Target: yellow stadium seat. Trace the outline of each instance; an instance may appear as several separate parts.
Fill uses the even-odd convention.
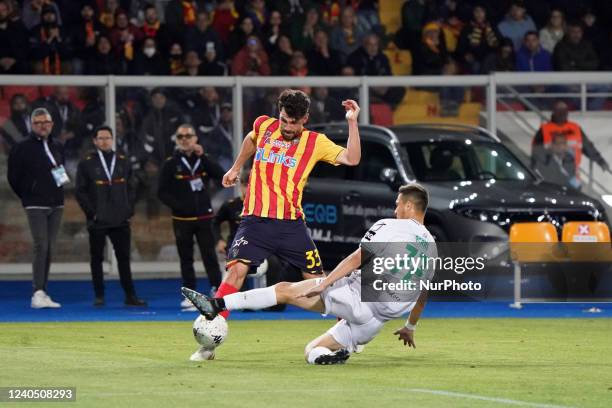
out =
[[[602,222],[568,222],[563,226],[562,235],[562,241],[567,243],[572,242],[610,242],[610,233],[607,225]]]
[[[602,222],[567,222],[564,226],[562,232],[562,242],[566,244],[567,250],[567,254],[570,260],[578,262],[608,262],[612,261],[612,246],[610,246],[610,234],[608,226]]]
[[[385,28],[387,34],[391,34],[396,32],[401,26],[401,12],[400,14],[401,4],[396,0],[379,0],[379,16],[381,23]]]
[[[395,75],[410,75],[412,71],[412,56],[409,50],[401,50],[396,47],[385,49],[384,53],[389,60],[391,66],[392,74]]]
[[[420,103],[418,104],[402,104],[397,107],[393,114],[393,121],[395,125],[403,124],[425,122],[429,121],[429,119],[438,115],[438,111],[436,106]]]
[[[482,109],[482,105],[479,103],[462,103],[459,108],[458,115],[461,122],[468,124],[478,125],[480,120],[480,113]]]
[[[478,117],[479,116],[482,109],[482,105],[480,103],[476,103],[472,102],[473,103],[462,103],[459,108],[459,116],[473,117],[474,116]]]
[[[434,104],[439,106],[440,102],[439,94],[436,92],[424,91],[422,90],[408,89],[402,101],[402,104],[412,104],[419,103],[430,104]]]
[[[509,234],[510,249],[512,259],[517,262],[546,262],[555,260],[556,258],[553,254],[555,247],[558,242],[558,238],[556,229],[552,223],[546,222],[527,222],[525,223],[516,223],[511,226]]]

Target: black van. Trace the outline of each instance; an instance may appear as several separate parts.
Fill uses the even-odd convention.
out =
[[[439,242],[507,242],[509,228],[512,223],[522,221],[550,221],[560,229],[566,221],[607,221],[604,208],[600,202],[577,191],[542,181],[492,134],[481,128],[473,126],[425,124],[387,128],[369,125],[360,127],[362,154],[361,162],[357,167],[337,166],[320,163],[315,167],[305,188],[302,202],[307,224],[327,266],[333,265],[355,249],[366,230],[378,219],[389,217],[393,218],[398,186],[416,180],[426,187],[431,195],[425,225]],[[346,144],[348,130],[345,123],[325,125],[315,125],[309,129],[324,133],[338,144]]]

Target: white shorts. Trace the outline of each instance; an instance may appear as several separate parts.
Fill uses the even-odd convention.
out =
[[[363,345],[369,343],[381,330],[385,323],[373,317],[368,322],[361,324],[352,323],[345,320],[338,321],[334,326],[327,331],[334,339],[351,353],[355,352],[358,345]]]
[[[347,348],[348,352],[354,352],[358,345],[365,344],[372,340],[382,329],[384,322],[378,319],[373,315],[372,311],[366,304],[361,302],[360,295],[361,291],[360,287],[361,281],[359,273],[351,273],[353,274],[339,280],[325,290],[321,296],[325,306],[325,313],[336,316],[342,319],[327,332],[340,344]]]

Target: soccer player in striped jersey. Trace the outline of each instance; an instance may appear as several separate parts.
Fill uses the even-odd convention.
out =
[[[309,114],[310,98],[302,91],[289,89],[282,92],[278,100],[279,118],[260,116],[254,122],[252,131],[248,134],[233,165],[223,178],[222,184],[226,187],[234,186],[239,179],[242,166],[253,156],[253,162],[243,208],[242,219],[232,243],[227,250],[227,275],[217,292],[215,297],[221,297],[237,292],[247,275],[272,253],[301,270],[305,278],[322,274],[322,265],[317,249],[306,228],[301,202],[303,190],[309,175],[316,163],[322,161],[335,165],[357,166],[360,162],[361,152],[358,124],[359,106],[353,99],[341,102],[346,111],[349,134],[346,148],[335,144],[323,134],[305,129]],[[229,311],[221,314],[227,319]]]
[[[376,222],[362,238],[360,247],[342,261],[324,278],[311,279],[296,283],[282,282],[270,287],[255,289],[219,298],[209,298],[187,288],[182,288],[183,295],[192,302],[202,314],[213,316],[225,310],[260,309],[280,304],[291,304],[306,310],[333,315],[342,318],[333,327],[309,343],[305,349],[305,359],[310,364],[335,364],[344,363],[350,355],[378,335],[387,321],[409,314],[405,325],[393,333],[408,346],[416,348],[414,338],[416,327],[427,300],[427,290],[419,282],[431,282],[435,273],[435,264],[413,270],[411,281],[416,285],[412,290],[381,289],[374,298],[363,301],[361,268],[375,257],[381,259],[394,259],[403,252],[410,254],[411,259],[438,258],[435,240],[424,225],[425,215],[429,199],[426,189],[419,184],[413,183],[399,188],[396,204],[395,219],[383,219]],[[393,277],[397,271],[393,267],[386,270],[384,279],[397,282]]]

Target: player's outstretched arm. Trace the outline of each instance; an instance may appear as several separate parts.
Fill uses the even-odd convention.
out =
[[[339,263],[330,274],[317,285],[304,292],[298,297],[312,297],[320,295],[325,289],[341,278],[348,275],[361,265],[361,248],[359,248]]]
[[[418,298],[414,307],[410,313],[409,317],[404,327],[393,333],[399,336],[398,340],[403,340],[405,345],[409,347],[417,348],[414,341],[414,335],[417,323],[424,309],[427,299],[428,294],[427,290],[423,290],[420,294]]]
[[[256,150],[256,145],[252,138],[252,133],[254,132],[250,132],[243,141],[240,151],[233,165],[227,172],[223,177],[222,182],[223,187],[230,187],[234,186],[238,182],[243,165],[252,157]]]
[[[346,117],[349,129],[349,135],[346,149],[341,152],[336,159],[337,163],[351,166],[355,166],[359,164],[361,157],[361,150],[358,123],[358,119],[360,108],[356,101],[352,100],[344,100],[342,103],[346,111]]]

